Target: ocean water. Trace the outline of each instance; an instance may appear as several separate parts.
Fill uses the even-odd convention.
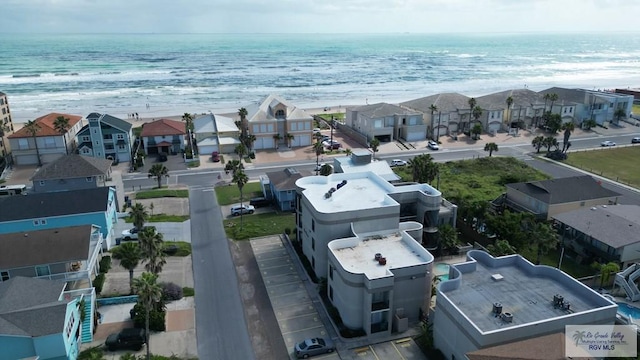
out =
[[[187,112],[228,112],[258,101],[269,93],[277,93],[301,107],[331,107],[384,101],[394,103],[442,92],[458,92],[472,97],[509,89],[526,87],[538,91],[553,86],[593,88],[636,87],[640,85],[640,37],[632,33],[610,33],[606,34],[374,34],[138,34],[35,35],[0,34],[0,90],[8,95],[14,121],[22,122],[53,111],[84,115],[94,110],[120,116],[137,111],[141,117],[177,115]]]

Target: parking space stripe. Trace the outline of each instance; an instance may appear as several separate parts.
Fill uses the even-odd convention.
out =
[[[399,342],[391,342],[392,345],[400,357],[401,360],[406,360],[405,358],[399,350],[395,344]]]
[[[284,332],[281,334],[286,335],[287,335],[300,332],[316,329],[320,328],[324,328],[324,326],[320,325],[322,326],[316,326],[307,328],[294,331],[288,332]],[[282,326],[281,327],[282,329]]]
[[[289,320],[306,317],[314,316],[314,321],[318,322],[318,315],[315,311],[313,312],[308,314],[295,316],[291,317],[281,317],[277,319],[279,320]]]
[[[376,359],[380,360],[380,359],[377,355],[375,351],[372,346],[369,346],[370,350],[371,348],[372,353]]]

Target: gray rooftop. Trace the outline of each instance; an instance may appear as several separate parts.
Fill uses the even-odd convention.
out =
[[[507,105],[506,101],[508,97],[512,97],[513,102],[510,108],[515,109],[519,107],[530,107],[534,105],[544,105],[544,98],[538,93],[528,89],[514,89],[486,95],[476,98],[478,105],[487,110],[506,109]]]
[[[88,260],[92,229],[92,225],[82,225],[61,228],[4,234],[0,234],[0,269],[10,269],[23,267]]]
[[[378,103],[374,104],[366,105],[350,108],[348,110],[356,111],[361,114],[370,118],[379,118],[388,116],[399,115],[420,115],[420,113],[414,110],[410,110],[402,107],[386,103]]]
[[[468,253],[468,258],[476,260],[465,263],[452,265],[461,272],[459,286],[449,286],[450,290],[443,290],[444,285],[454,284],[458,279],[445,281],[438,285],[445,297],[481,331],[485,332],[523,325],[591,311],[598,309],[617,308],[614,304],[560,270],[544,266],[535,266],[519,255],[514,255],[496,259],[482,251],[473,250]],[[501,303],[503,313],[512,313],[513,323],[506,323],[493,314],[493,303]],[[553,306],[553,297],[557,294],[563,296],[565,301],[570,303],[570,310],[564,310]],[[491,277],[495,274],[503,276],[502,280],[495,280]],[[614,317],[616,311],[612,311]]]
[[[34,193],[23,196],[16,196],[0,197],[0,222],[51,217],[52,216],[63,216],[88,213],[103,212],[107,210],[110,187],[98,187],[96,188],[67,191],[43,193]]]
[[[41,168],[32,178],[33,181],[56,179],[64,179],[88,177],[106,175],[111,167],[113,160],[85,156],[74,154],[69,154],[62,156]]]
[[[521,192],[539,200],[547,204],[558,204],[581,201],[614,197],[620,196],[620,194],[602,187],[595,179],[588,175],[582,175],[571,177],[561,178],[539,181],[506,184],[506,188],[511,188]]]
[[[303,177],[312,175],[311,172],[303,170],[299,171],[294,168],[285,168],[284,170],[266,173],[270,183],[274,185],[274,187],[277,191],[296,190],[296,186],[295,184],[297,180]]]
[[[108,114],[102,114],[94,112],[86,116],[87,120],[94,118],[99,119],[101,122],[128,133],[132,128],[132,124],[119,118],[113,116]]]
[[[469,101],[470,97],[456,93],[441,93],[400,103],[400,105],[409,108],[425,113],[431,113],[430,106],[435,104],[439,112],[447,113],[460,111],[461,110],[469,111]]]
[[[33,337],[55,334],[63,332],[67,303],[63,300],[59,300],[66,283],[48,280],[22,277],[16,277],[0,283],[0,334]]]
[[[553,218],[577,230],[614,248],[618,249],[628,245],[640,242],[640,206],[636,205],[609,205],[582,209],[554,215]]]

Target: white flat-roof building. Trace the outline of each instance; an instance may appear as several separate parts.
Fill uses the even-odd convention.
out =
[[[449,359],[465,359],[467,353],[481,349],[565,331],[565,325],[613,325],[616,319],[617,305],[560,270],[547,266],[534,265],[519,254],[495,258],[483,251],[472,250],[467,253],[468,261],[450,266],[449,279],[438,284],[433,331],[435,346]]]
[[[370,151],[365,149],[354,149],[350,156],[338,157],[334,158],[334,162],[333,165],[335,173],[342,173],[365,172],[370,171],[379,175],[384,179],[390,182],[397,181],[401,179],[391,168],[388,162],[384,161],[372,161],[372,155]]]
[[[329,275],[327,280],[328,296],[340,314],[343,324],[350,329],[363,329],[367,335],[383,333],[388,335],[392,331],[405,331],[409,323],[418,322],[421,310],[426,309],[425,299],[431,288],[431,279],[430,272],[434,257],[410,234],[421,235],[422,225],[415,222],[405,222],[400,224],[400,228],[390,232],[379,232],[331,241],[328,246],[329,256]]]

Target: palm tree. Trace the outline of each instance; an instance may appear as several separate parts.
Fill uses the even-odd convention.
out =
[[[288,147],[291,147],[291,145],[295,137],[294,135],[290,133],[286,133],[285,136],[285,137],[287,144]]]
[[[439,165],[433,161],[433,159],[430,154],[424,154],[416,156],[408,161],[408,165],[412,171],[412,177],[414,182],[425,183],[432,183],[434,179],[438,176],[439,170]]]
[[[145,272],[138,278],[134,278],[133,285],[134,290],[138,296],[138,300],[143,306],[145,310],[145,319],[146,353],[146,359],[150,360],[149,327],[149,321],[151,309],[162,299],[162,289],[157,282],[158,275],[156,274]]]
[[[68,155],[68,151],[66,137],[67,130],[71,127],[69,123],[70,119],[66,118],[63,116],[58,116],[54,121],[53,126],[54,124],[54,129],[60,134],[62,135],[66,154]]]
[[[484,151],[488,151],[489,153],[489,157],[491,157],[493,152],[498,152],[498,146],[496,143],[492,142],[485,144]]]
[[[193,122],[193,116],[189,113],[185,113],[182,117],[182,121],[184,121],[187,134],[188,134],[189,146],[192,150],[192,152],[194,148],[193,146],[192,135],[194,127]]]
[[[251,152],[253,149],[253,145],[256,140],[256,136],[252,134],[249,134],[245,137],[246,145]]]
[[[543,98],[545,101],[544,109],[543,113],[546,113],[547,111],[547,101],[550,99],[551,95],[552,94],[547,93],[545,94],[544,94]]]
[[[374,158],[375,160],[375,155],[378,151],[379,150],[378,148],[380,144],[380,142],[377,138],[373,138],[370,142],[370,147],[374,154]]]
[[[431,135],[433,140],[437,141],[439,140],[434,137],[434,115],[434,113],[439,110],[435,104],[431,104],[429,107],[429,109],[431,112],[431,119],[430,119],[432,127],[432,133]]]
[[[496,257],[514,254],[516,253],[516,248],[511,245],[507,240],[499,239],[493,244],[488,245],[487,248],[491,254]]]
[[[244,158],[244,157],[247,153],[247,149],[245,145],[246,144],[240,143],[235,148],[235,152],[239,155],[240,159]]]
[[[345,151],[346,156],[351,156],[352,154],[352,149],[350,148],[346,148]]]
[[[162,234],[156,231],[155,227],[146,227],[139,234],[139,245],[143,256],[146,262],[145,267],[146,271],[156,274],[159,274],[166,263],[163,253],[163,239]]]
[[[540,264],[542,256],[546,254],[550,250],[556,248],[559,242],[558,234],[549,224],[545,223],[536,223],[533,227],[529,233],[530,233],[532,241],[530,242],[532,249],[535,245],[537,255],[536,258],[536,264]]]
[[[135,203],[131,208],[130,213],[129,211],[129,216],[135,228],[139,231],[141,231],[145,223],[149,216],[144,206],[140,203]]]
[[[150,169],[148,173],[148,178],[152,178],[152,177],[156,179],[158,184],[158,188],[162,188],[161,183],[163,178],[168,178],[169,176],[168,170],[164,165],[160,164],[154,164]]]
[[[512,97],[510,96],[508,96],[506,100],[508,114],[507,121],[510,125],[511,121],[511,113],[510,109],[514,101]]]
[[[540,151],[540,149],[543,145],[544,147],[544,136],[536,136],[532,141],[532,145],[535,149],[536,148],[538,154]]]
[[[457,232],[455,228],[449,224],[443,224],[438,227],[439,242],[439,246],[441,250],[451,250],[455,249],[458,244]]]
[[[468,101],[469,107],[468,122],[463,129],[463,133],[464,132],[468,131],[468,127],[469,128],[472,115],[474,108],[476,107],[477,101],[476,99],[472,97]]]
[[[551,101],[550,110],[550,112],[553,112],[553,108],[554,102],[558,100],[559,97],[558,94],[554,93],[551,93],[549,96],[549,100]]]
[[[318,168],[319,164],[319,157],[324,151],[324,147],[322,143],[321,144],[320,139],[318,139],[314,144],[314,148],[316,156],[316,168]]]
[[[544,145],[547,149],[547,153],[548,151],[549,153],[552,146],[558,147],[559,145],[558,141],[552,136],[548,136],[543,139],[543,147]]]
[[[120,265],[124,268],[129,271],[129,276],[130,292],[133,293],[133,286],[134,270],[139,264],[142,259],[143,255],[140,248],[138,244],[134,242],[126,242],[116,247],[112,251],[112,255],[114,259],[120,260]]]
[[[247,136],[248,125],[246,116],[248,115],[248,112],[246,108],[243,107],[238,110],[238,115],[240,116],[241,130],[241,135],[243,139],[248,139]]]
[[[614,112],[614,117],[616,120],[616,125],[618,125],[622,118],[626,117],[626,111],[620,108]]]
[[[476,123],[471,129],[472,139],[478,139],[480,134],[482,131],[482,126],[480,123]]]
[[[319,171],[320,175],[325,176],[331,175],[333,172],[333,167],[329,164],[323,164]]]
[[[275,143],[275,147],[278,148],[279,144],[279,141],[282,140],[282,136],[278,133],[276,134],[274,134],[273,137]]]
[[[242,208],[243,202],[243,188],[247,183],[249,180],[248,176],[242,170],[238,170],[233,176],[232,182],[235,182],[240,192],[240,204]],[[240,217],[241,223],[240,228],[242,231],[243,225],[243,215],[244,211],[240,211]]]
[[[37,156],[38,166],[41,167],[42,165],[36,135],[39,131],[41,129],[40,125],[36,122],[32,120],[29,120],[24,126],[26,130],[30,135],[32,138],[34,142]]]
[[[572,132],[575,128],[575,126],[573,122],[568,122],[563,124],[561,129],[564,130],[563,147],[562,151],[565,152],[568,150],[569,146],[569,139]]]
[[[598,264],[598,268],[600,272],[600,286],[603,287],[605,283],[608,283],[611,275],[620,271],[620,268],[618,264],[614,262],[610,262],[606,264]]]
[[[235,159],[227,162],[225,166],[225,170],[227,173],[227,175],[230,171],[233,175],[234,174],[239,170],[243,170],[245,168],[244,167],[240,160],[235,160]]]

